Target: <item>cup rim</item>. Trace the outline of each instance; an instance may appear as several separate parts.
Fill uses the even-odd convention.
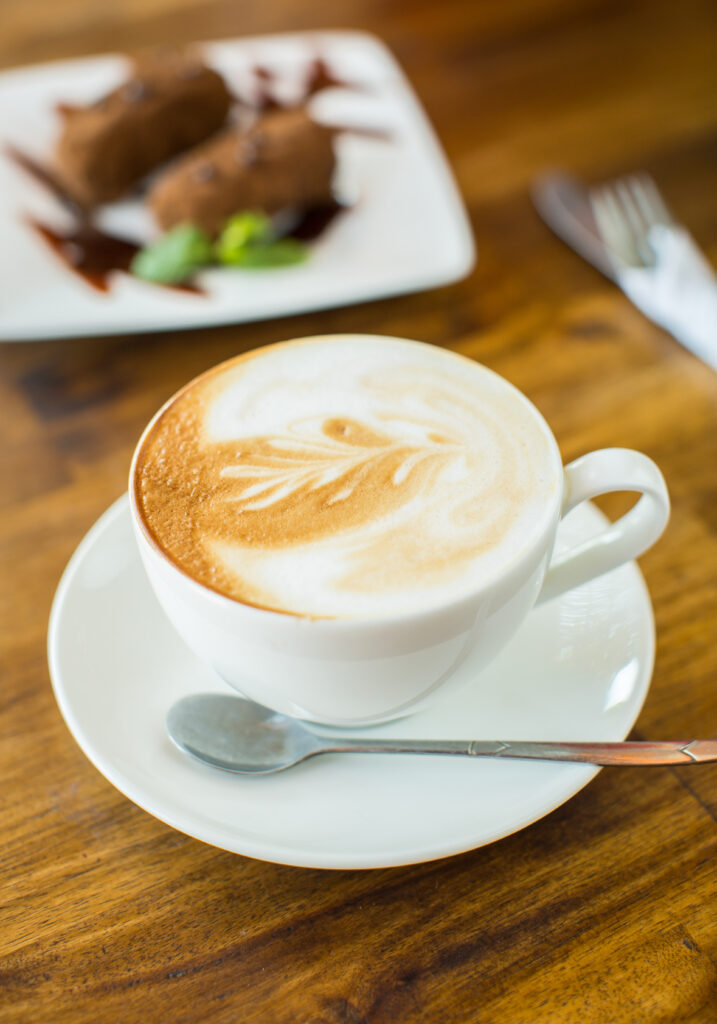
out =
[[[164,565],[176,572],[199,593],[224,608],[238,608],[267,622],[271,620],[285,622],[321,624],[326,627],[356,630],[402,624],[451,612],[475,603],[489,591],[518,573],[518,568],[537,549],[542,548],[559,518],[564,488],[564,466],[556,439],[543,415],[528,397],[507,379],[489,367],[458,352],[411,339],[388,335],[343,332],[334,334],[303,336],[265,345],[228,358],[198,374],[172,394],[155,413],[145,427],[135,447],[130,464],[128,493],[132,519],[143,540]],[[544,515],[542,527],[527,545],[478,585],[452,599],[389,615],[344,617],[292,612],[255,605],[231,596],[198,580],[167,553],[148,527],[138,503],[136,473],[139,458],[146,441],[165,411],[188,390],[207,377],[219,373],[224,367],[269,349],[309,342],[348,339],[380,339],[439,349],[443,354],[471,362],[498,380],[526,405],[542,429],[554,458],[556,469],[556,484],[549,513]]]

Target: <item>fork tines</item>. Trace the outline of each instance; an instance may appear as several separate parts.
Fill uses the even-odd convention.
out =
[[[631,266],[655,266],[655,256],[648,239],[650,229],[657,226],[674,226],[675,222],[655,183],[649,175],[643,173],[629,176],[590,191],[589,196],[597,227],[606,247],[620,263]]]

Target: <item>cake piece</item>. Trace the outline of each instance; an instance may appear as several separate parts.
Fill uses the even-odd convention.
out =
[[[68,194],[81,206],[87,208],[119,198],[151,171],[172,157],[201,142],[221,128],[227,117],[232,98],[219,74],[203,65],[196,56],[183,52],[171,51],[154,57],[143,57],[135,63],[133,76],[116,89],[89,106],[68,108],[64,114],[64,126],[55,151],[56,175]]]
[[[191,222],[214,236],[219,232],[228,218],[241,211],[258,210],[271,214],[285,207],[305,207],[328,202],[332,197],[331,185],[335,164],[332,131],[316,123],[301,108],[272,112],[259,119],[248,129],[231,127],[180,159],[158,178],[148,196],[148,202],[160,227],[167,230],[180,223]]]

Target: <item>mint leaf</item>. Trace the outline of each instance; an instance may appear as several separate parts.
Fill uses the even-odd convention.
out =
[[[233,265],[249,269],[256,269],[269,268],[293,265],[304,261],[308,255],[308,247],[296,239],[290,238],[283,238],[272,242],[251,244],[245,247],[238,253]]]
[[[179,225],[135,255],[130,266],[131,273],[138,277],[151,282],[165,284],[176,284],[184,281],[199,268],[211,262],[213,257],[212,244],[209,236],[199,227],[189,223]]]
[[[228,220],[218,239],[215,248],[216,259],[222,264],[249,269],[258,269],[285,266],[301,262],[307,258],[308,248],[296,239],[288,238],[274,238],[272,220],[262,212],[250,212],[239,213]]]
[[[234,265],[243,263],[243,255],[247,247],[256,244],[265,244],[273,241],[273,232],[271,219],[265,213],[248,211],[234,215],[226,223],[216,243],[215,252],[217,260],[222,264]]]

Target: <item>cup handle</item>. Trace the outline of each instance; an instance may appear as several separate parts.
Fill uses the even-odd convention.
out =
[[[644,454],[630,449],[610,448],[595,451],[578,458],[565,467],[565,491],[561,512],[561,518],[583,501],[611,491],[636,491],[643,495],[629,511],[596,536],[558,556],[548,569],[537,603],[546,601],[609,571],[637,557],[650,547],[661,535],[668,521],[670,508],[669,498],[664,478],[655,463]]]

